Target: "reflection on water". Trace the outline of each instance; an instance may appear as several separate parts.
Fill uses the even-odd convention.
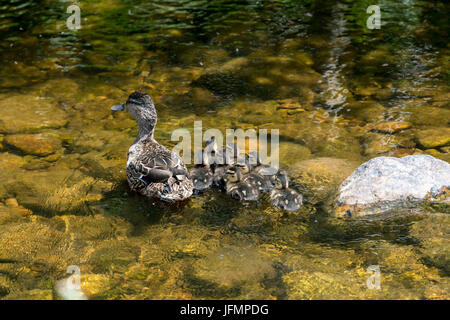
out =
[[[381,1],[382,29],[366,30],[367,1],[168,1],[136,1],[114,0],[81,2],[82,28],[77,32],[66,29],[67,2],[43,1],[8,1],[0,7],[0,181],[0,298],[49,299],[58,297],[55,288],[56,280],[65,278],[68,265],[81,267],[81,287],[88,297],[118,299],[252,298],[259,299],[372,298],[449,299],[448,207],[439,205],[392,211],[390,216],[367,220],[343,221],[330,217],[329,205],[337,185],[365,160],[382,155],[399,156],[426,153],[449,162],[449,90],[448,5],[441,1]],[[194,120],[202,120],[204,128],[280,129],[280,162],[291,174],[296,188],[304,194],[306,203],[298,215],[286,214],[271,207],[266,198],[255,204],[235,203],[219,191],[195,196],[185,205],[161,206],[129,192],[125,177],[126,152],[138,132],[135,122],[126,114],[112,114],[108,107],[124,100],[133,90],[147,91],[155,100],[159,116],[156,138],[171,148],[177,143],[169,139],[176,128],[193,128]],[[382,290],[369,290],[366,286],[368,266],[380,265]]]

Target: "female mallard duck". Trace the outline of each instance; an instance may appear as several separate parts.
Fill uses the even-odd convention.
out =
[[[280,209],[293,212],[299,210],[303,202],[303,198],[301,194],[294,190],[289,187],[289,180],[288,176],[286,172],[281,169],[274,177],[275,187],[270,194],[270,201],[272,205]]]
[[[254,201],[258,200],[259,192],[258,188],[249,183],[242,180],[242,174],[240,169],[236,167],[231,167],[233,168],[228,169],[226,173],[225,181],[226,185],[225,186],[226,192],[234,198],[241,201]]]
[[[193,184],[189,177],[188,171],[179,155],[169,150],[157,142],[154,138],[154,131],[157,121],[157,116],[155,107],[151,98],[146,94],[138,92],[134,92],[129,97],[125,104],[113,106],[112,111],[121,111],[127,109],[131,115],[135,118],[138,124],[138,137],[129,149],[126,169],[127,179],[131,189],[145,196],[152,198],[158,198],[164,201],[180,201],[189,198],[193,192]]]
[[[213,183],[214,177],[213,171],[211,167],[214,163],[214,159],[215,153],[217,149],[217,144],[214,138],[211,138],[206,141],[206,145],[204,150],[200,151],[198,156],[202,159],[200,164],[196,164],[190,171],[190,177],[193,182],[195,190],[199,191],[203,191],[211,187]]]

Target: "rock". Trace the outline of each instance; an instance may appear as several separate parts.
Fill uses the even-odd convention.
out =
[[[335,190],[342,181],[359,165],[355,162],[342,159],[323,157],[325,158],[319,158],[301,161],[290,166],[288,170],[293,181],[299,184],[306,198],[313,203],[318,203],[327,199]]]
[[[395,133],[399,131],[407,129],[411,127],[411,125],[409,122],[395,121],[389,121],[387,122],[383,122],[376,124],[374,129],[377,131],[384,133],[391,133],[389,134]]]
[[[96,296],[100,295],[111,288],[111,282],[110,278],[106,275],[100,274],[81,274],[81,288],[86,294],[90,298],[95,298]]]
[[[372,159],[358,167],[341,185],[338,192],[337,201],[338,207],[336,211],[336,215],[345,215],[348,210],[359,215],[364,215],[382,212],[394,207],[398,204],[413,201],[420,201],[439,195],[444,191],[444,187],[450,187],[450,165],[446,162],[434,158],[428,155],[414,155],[401,158],[385,157],[380,157]],[[375,209],[374,211],[368,209]]]
[[[210,90],[217,95],[249,96],[253,96],[266,100],[272,98],[305,97],[309,99],[310,92],[304,88],[312,89],[317,83],[322,76],[310,67],[311,63],[306,56],[302,56],[299,60],[297,57],[273,56],[268,56],[262,53],[256,52],[249,57],[240,57],[234,58],[219,66],[214,66],[205,70],[205,73],[199,78],[190,84],[195,87],[202,87]]]
[[[432,107],[424,105],[419,105],[415,106],[411,106],[404,109],[404,113],[410,114],[409,121],[416,125],[433,126],[439,126],[446,127],[450,122],[450,110],[448,109],[436,107]]]
[[[450,128],[446,128],[441,128],[432,129],[424,130],[419,130],[416,134],[419,144],[426,148],[433,148],[438,147],[445,146],[450,144]]]
[[[48,101],[31,95],[13,95],[0,100],[0,132],[15,133],[33,131],[45,128],[56,128],[64,126],[67,122],[65,114],[60,108]]]
[[[211,254],[202,259],[197,260],[196,267],[196,275],[198,278],[216,283],[219,287],[230,287],[247,282],[260,281],[266,278],[271,278],[275,277],[275,271],[272,262],[265,256],[258,252],[253,248],[242,248],[237,250],[229,248],[225,249],[221,248],[218,251]]]
[[[227,73],[236,72],[240,70],[245,67],[249,63],[249,59],[245,57],[237,57],[239,58],[234,58],[228,61],[222,65],[218,68],[217,69],[218,72],[223,73]]]
[[[279,145],[279,160],[281,164],[291,165],[302,160],[305,160],[311,157],[311,151],[305,146],[295,143],[282,141]]]
[[[107,273],[113,271],[125,273],[128,270],[129,266],[136,263],[140,254],[140,248],[131,244],[125,240],[105,240],[99,245],[95,247],[89,255],[88,262],[93,268],[93,273]]]
[[[41,134],[18,134],[14,135],[9,135],[5,137],[4,141],[6,144],[18,149],[26,154],[41,156],[46,156],[55,153],[61,146],[61,142],[57,139],[50,136],[45,135]]]
[[[350,114],[356,118],[362,120],[366,122],[372,122],[375,120],[379,121],[383,121],[386,113],[386,108],[377,102],[370,100],[366,101],[358,101],[350,102],[343,111],[344,115]]]
[[[62,252],[67,244],[63,233],[52,229],[46,225],[39,223],[21,223],[23,224],[0,225],[0,257],[6,257],[28,263],[39,260],[43,260],[50,268],[62,261],[51,261],[48,257]]]
[[[21,157],[7,152],[3,152],[5,153],[0,153],[0,178],[2,175],[2,173],[8,172],[16,170],[24,165],[25,165],[26,161]]]
[[[15,294],[17,295],[8,296],[7,299],[20,300],[53,300],[53,293],[51,289],[33,289],[31,290],[27,290],[20,293]]]
[[[99,214],[92,216],[85,216],[65,215],[60,217],[65,223],[65,232],[70,234],[71,238],[75,240],[85,240],[90,241],[94,240],[117,239],[124,239],[132,232],[132,227],[130,223],[119,217],[108,217]]]
[[[398,146],[398,140],[394,136],[374,133],[370,133],[366,135],[364,143],[364,155],[375,155],[385,153],[389,151]]]
[[[428,264],[432,265],[442,270],[447,275],[450,271],[450,239],[448,235],[450,234],[450,215],[443,213],[436,213],[426,217],[425,219],[414,222],[410,230],[410,235],[418,239],[421,244],[419,250]]]

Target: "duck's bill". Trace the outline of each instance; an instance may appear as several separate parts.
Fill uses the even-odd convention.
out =
[[[119,104],[121,105],[115,105],[111,107],[111,110],[114,111],[124,111],[125,107],[124,109],[124,104]]]

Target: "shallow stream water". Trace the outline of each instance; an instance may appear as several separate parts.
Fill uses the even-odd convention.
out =
[[[381,9],[381,29],[367,29],[369,1],[300,1],[122,0],[80,1],[82,27],[74,32],[66,27],[68,1],[10,1],[0,3],[0,299],[58,299],[56,280],[67,277],[66,269],[73,264],[81,269],[81,288],[92,299],[450,299],[450,223],[447,206],[427,206],[398,210],[387,216],[368,219],[341,220],[333,217],[329,206],[337,187],[359,164],[374,157],[425,154],[450,162],[450,69],[449,24],[450,6],[443,1],[378,1]],[[290,214],[271,207],[267,199],[244,205],[215,190],[191,198],[185,205],[161,206],[130,192],[125,177],[126,152],[138,133],[136,123],[128,113],[112,114],[110,106],[123,102],[135,90],[147,92],[154,99],[158,113],[157,140],[170,148],[177,144],[170,137],[177,127],[193,131],[194,121],[202,121],[203,129],[280,129],[280,166],[289,171],[295,187],[304,194],[305,204],[299,214]],[[380,266],[381,290],[367,288],[369,266]]]

